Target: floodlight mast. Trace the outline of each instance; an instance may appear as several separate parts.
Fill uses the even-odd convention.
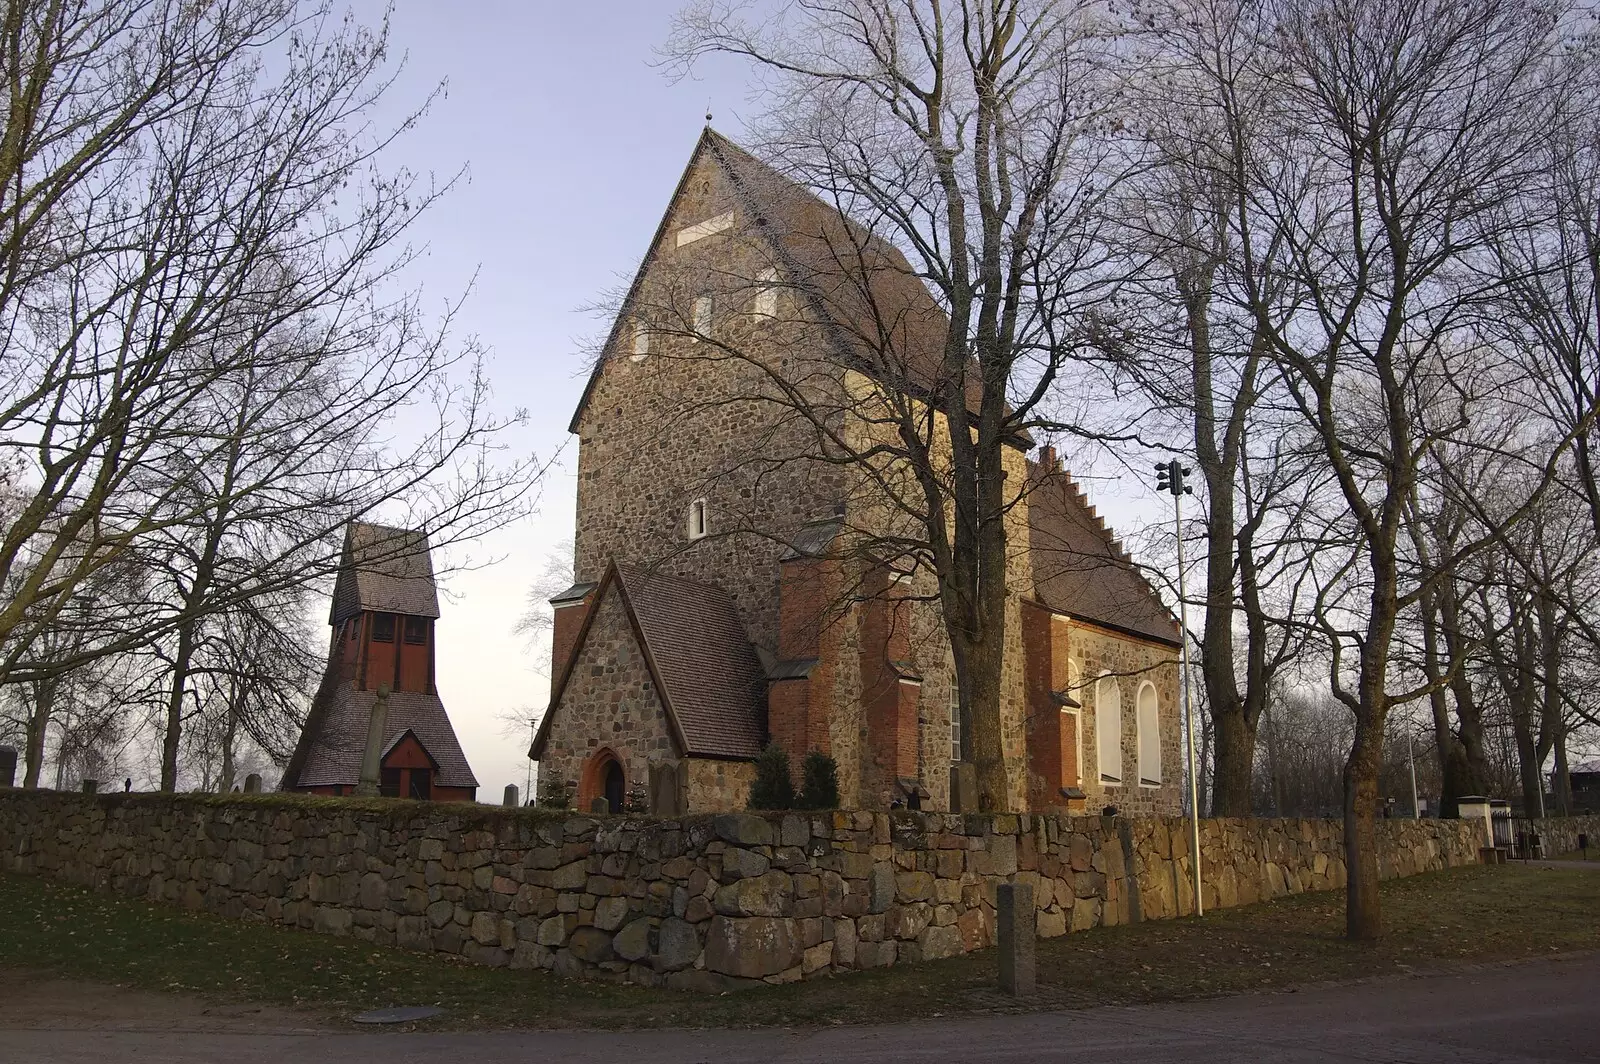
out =
[[[1181,505],[1182,495],[1194,493],[1186,481],[1192,469],[1173,458],[1169,463],[1156,463],[1157,489],[1171,494],[1174,499],[1174,521],[1177,546],[1178,589],[1180,620],[1180,686],[1185,726],[1190,798],[1191,839],[1193,867],[1194,907],[1197,917],[1204,914],[1201,866],[1197,775],[1194,739],[1194,719],[1190,694],[1185,565]]]

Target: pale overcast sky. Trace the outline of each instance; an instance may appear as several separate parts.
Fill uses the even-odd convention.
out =
[[[421,221],[412,238],[429,249],[409,278],[440,306],[478,278],[459,320],[489,348],[497,406],[528,408],[532,422],[514,445],[547,457],[566,445],[565,464],[546,483],[539,514],[472,546],[469,553],[501,559],[484,569],[452,575],[445,586],[438,650],[438,687],[480,784],[479,799],[496,802],[505,783],[526,781],[528,733],[507,734],[499,716],[509,710],[544,706],[548,686],[512,629],[551,546],[572,535],[575,446],[565,430],[583,385],[583,341],[603,324],[583,311],[637,264],[704,123],[708,99],[720,130],[737,139],[746,92],[743,71],[730,64],[695,81],[671,86],[651,64],[676,6],[671,0],[599,0],[594,3],[397,0],[391,21],[394,55],[406,55],[403,72],[384,104],[389,118],[399,118],[442,80],[448,89],[420,126],[398,144],[390,160],[444,178],[466,165],[469,177]],[[385,2],[355,2],[356,17],[372,25],[382,16]]]

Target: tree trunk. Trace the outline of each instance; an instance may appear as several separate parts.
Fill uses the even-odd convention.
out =
[[[1383,748],[1382,693],[1378,692],[1379,706],[1369,708],[1365,706],[1357,723],[1355,739],[1344,772],[1345,801],[1344,806],[1345,852],[1347,874],[1347,937],[1356,940],[1374,940],[1381,937],[1382,929],[1377,856],[1376,813],[1378,801],[1378,780]]]
[[[23,787],[27,789],[37,789],[42,771],[48,727],[53,712],[57,683],[54,679],[45,679],[31,685],[34,694],[33,705],[27,725]]]
[[[239,716],[238,709],[240,682],[236,679],[230,683],[226,725],[223,739],[219,793],[226,794],[232,791],[236,771],[234,750]]]
[[[1553,789],[1557,815],[1564,817],[1571,816],[1573,812],[1573,800],[1568,759],[1566,729],[1562,728],[1558,733],[1554,744],[1555,762]]]
[[[971,752],[976,773],[981,810],[999,812],[1010,811],[1009,787],[1004,757],[1001,724],[1001,645],[992,633],[986,633],[986,638],[968,644],[967,666],[970,701]]]
[[[177,629],[178,641],[172,667],[172,677],[168,692],[162,752],[160,791],[170,793],[176,790],[178,759],[182,728],[182,711],[194,650],[196,621],[192,619],[182,623]]]
[[[1251,796],[1254,755],[1257,739],[1257,729],[1245,720],[1242,700],[1235,710],[1213,714],[1216,728],[1212,815],[1218,817],[1249,817],[1253,813]]]

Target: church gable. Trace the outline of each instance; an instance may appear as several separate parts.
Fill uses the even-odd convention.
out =
[[[675,759],[683,753],[617,581],[606,579],[578,637],[579,642],[555,691],[529,756],[541,762],[541,779],[578,783],[585,761],[607,748],[621,764],[628,782],[641,785],[647,781],[650,762]]]

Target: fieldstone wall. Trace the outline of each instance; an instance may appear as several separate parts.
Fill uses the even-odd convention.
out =
[[[104,795],[0,789],[0,867],[196,910],[464,957],[477,963],[551,969],[557,973],[711,991],[949,956],[994,944],[996,886],[1009,881],[1032,884],[1043,938],[1099,925],[1182,915],[1191,903],[1188,824],[1180,819],[844,812],[812,814],[726,814],[665,820],[579,816],[481,806],[285,796]],[[1223,907],[1343,884],[1340,823],[1308,820],[1214,820],[1201,822],[1207,905]],[[1476,861],[1476,827],[1464,821],[1382,821],[1382,875],[1402,876]]]

